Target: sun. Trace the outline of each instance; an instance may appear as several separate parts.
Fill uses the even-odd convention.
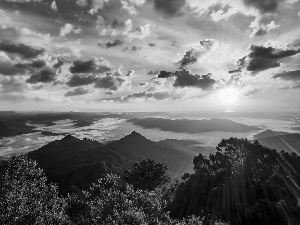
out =
[[[239,95],[239,93],[237,89],[232,87],[227,88],[223,89],[218,92],[218,96],[223,103],[230,105],[234,104],[237,100]]]

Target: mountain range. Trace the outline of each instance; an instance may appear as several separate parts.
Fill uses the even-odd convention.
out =
[[[78,188],[87,188],[91,183],[95,182],[106,173],[113,173],[122,175],[124,169],[131,168],[134,163],[149,158],[161,163],[166,164],[169,168],[168,173],[173,177],[179,177],[186,171],[192,171],[192,160],[193,156],[189,153],[183,151],[164,143],[155,142],[147,139],[138,133],[132,131],[132,133],[120,139],[104,145],[99,142],[90,140],[86,138],[80,139],[70,135],[66,136],[60,140],[53,141],[37,150],[28,153],[28,157],[33,160],[37,161],[39,167],[43,169],[49,181],[58,183],[61,193],[65,194],[71,191],[74,186]]]

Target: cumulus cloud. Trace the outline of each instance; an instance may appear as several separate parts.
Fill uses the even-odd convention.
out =
[[[117,39],[118,40],[111,41],[104,43],[98,43],[98,46],[102,46],[106,48],[116,47],[121,45],[125,42],[123,40]]]
[[[127,1],[123,0],[121,0],[121,6],[122,4],[121,10],[123,10],[127,12],[131,15],[136,15],[137,13],[137,12],[136,8]]]
[[[200,52],[197,50],[193,48],[191,49],[186,51],[183,57],[177,64],[181,66],[179,67],[185,67],[190,64],[192,64],[196,62],[197,62],[199,55],[200,57]]]
[[[95,58],[91,58],[91,59],[86,61],[82,60],[79,60],[73,61],[73,64],[70,68],[70,72],[73,73],[103,73],[107,72],[111,70],[111,67],[108,65],[99,65],[99,60]]]
[[[182,68],[186,67],[186,66],[194,63],[198,61],[198,58],[211,50],[217,45],[218,45],[218,42],[216,40],[212,39],[207,39],[200,41],[200,45],[195,46],[186,51],[180,61],[175,64],[179,65]]]
[[[5,78],[0,80],[0,92],[3,93],[20,93],[24,92],[24,91],[27,87],[26,83],[25,83],[21,80],[17,79],[13,77],[8,77],[10,78]]]
[[[112,74],[107,74],[106,77],[102,77],[97,79],[95,83],[95,88],[100,88],[112,90],[114,91],[118,89],[125,81],[126,80],[120,77],[117,77]]]
[[[74,90],[71,90],[65,93],[64,96],[68,97],[75,96],[84,95],[90,92],[89,91],[89,90],[82,87],[77,87],[79,88],[75,88]]]
[[[29,79],[26,80],[27,83],[35,84],[38,83],[49,83],[56,80],[56,74],[54,70],[48,67],[45,68],[41,70],[37,73],[30,76]]]
[[[76,30],[73,25],[69,23],[67,23],[62,27],[61,27],[59,36],[61,37],[65,37],[68,34],[73,33],[78,34],[82,31],[80,27],[79,26]]]
[[[54,0],[51,4],[50,6],[53,11],[58,11],[56,3],[56,1]]]
[[[73,75],[72,75],[68,82],[66,84],[71,87],[75,87],[88,85],[93,83],[97,80],[95,76],[91,75],[85,76],[86,75],[75,74]]]
[[[252,28],[252,32],[250,36],[251,37],[258,36],[262,36],[266,34],[270,31],[278,28],[281,26],[274,23],[276,22],[272,21],[268,22],[268,17],[259,17],[253,21],[250,25],[251,30]]]
[[[258,45],[252,44],[250,48],[250,53],[246,56],[241,59],[240,59],[238,63],[240,67],[242,67],[247,68],[245,69],[254,73],[266,70],[272,68],[280,67],[281,64],[278,61],[278,60],[295,55],[299,53],[300,53],[300,48],[295,47],[291,46],[275,46],[277,45],[272,46],[270,42],[265,45]]]
[[[173,72],[162,71],[161,70],[158,74],[157,78],[168,78],[173,76]]]
[[[186,4],[186,0],[154,0],[154,10],[165,17],[168,18],[176,16],[179,16],[183,14],[183,8]]]
[[[300,70],[295,70],[291,71],[285,71],[277,74],[272,77],[274,78],[280,78],[284,80],[291,81],[300,81]]]
[[[37,49],[27,45],[20,43],[15,43],[7,40],[5,41],[0,42],[0,50],[4,51],[5,52],[13,54],[17,54],[27,59],[28,58],[34,58],[44,53],[46,51],[43,49]]]
[[[212,78],[210,73],[206,75],[199,75],[190,73],[190,71],[183,69],[179,71],[177,71],[173,74],[176,78],[173,85],[175,87],[182,87],[180,88],[187,87],[194,87],[199,88],[203,90],[208,90],[212,88],[216,82],[216,80]]]

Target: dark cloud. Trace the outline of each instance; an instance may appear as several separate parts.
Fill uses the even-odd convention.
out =
[[[73,62],[73,66],[70,67],[70,72],[73,73],[93,73],[96,69],[96,65],[93,59],[92,59],[85,61],[81,60],[77,60]]]
[[[267,13],[271,13],[276,12],[280,3],[284,2],[286,0],[243,0],[243,1],[245,5],[253,7],[259,10],[262,14]]]
[[[67,83],[68,86],[73,87],[83,86],[91,84],[95,82],[97,78],[96,78],[92,75],[87,76],[76,74],[72,75],[72,76]]]
[[[9,61],[0,61],[0,74],[5,75],[11,76],[14,75],[21,74],[26,72],[26,67],[18,67],[18,66],[13,64]]]
[[[135,72],[134,70],[129,70],[127,74],[125,75],[131,77],[132,76],[136,73]]]
[[[27,83],[35,84],[36,83],[49,83],[56,80],[56,74],[54,70],[50,68],[47,67],[41,70],[37,73],[30,76],[29,79],[26,80]]]
[[[149,45],[147,46],[154,47],[157,45],[155,43],[151,42],[147,44]]]
[[[131,51],[136,52],[134,51],[138,51],[142,49],[142,47],[136,46],[132,46]]]
[[[31,70],[32,69],[40,69],[45,66],[46,66],[46,62],[43,60],[35,60],[29,63],[19,63],[14,65],[19,68]]]
[[[280,78],[284,80],[293,81],[300,81],[300,70],[296,70],[292,71],[285,71],[277,74],[272,77],[274,78]]]
[[[211,74],[203,75],[191,74],[190,71],[183,69],[179,71],[176,71],[174,74],[175,78],[176,77],[175,81],[173,85],[175,87],[195,87],[200,88],[203,90],[207,90],[213,88],[213,85],[217,82],[211,76]]]
[[[120,28],[124,28],[125,27],[125,23],[124,22],[117,19],[116,19],[112,22],[111,27],[115,29]]]
[[[116,77],[112,74],[107,74],[106,77],[98,78],[97,79],[95,83],[95,88],[100,88],[112,90],[114,91],[118,89],[125,81],[125,80],[119,77]]]
[[[108,95],[113,95],[115,93],[112,91],[106,91],[105,94]]]
[[[209,50],[215,45],[217,41],[213,39],[207,39],[200,41],[200,45],[208,50]]]
[[[161,71],[160,71],[157,77],[158,78],[168,78],[173,76],[173,72]]]
[[[102,65],[103,66],[99,66],[99,69],[98,67],[97,72],[102,73],[103,73],[111,71],[111,67],[110,66]]]
[[[102,47],[109,48],[119,46],[120,46],[125,42],[122,40],[118,39],[116,40],[104,43],[98,43],[99,46],[104,46]]]
[[[128,51],[132,52],[136,52],[141,50],[143,48],[139,46],[132,46],[131,48],[127,47],[126,47],[121,51],[126,52],[130,52]]]
[[[232,74],[233,73],[238,73],[242,71],[241,67],[234,69],[228,71],[228,73]]]
[[[199,56],[199,51],[196,50],[192,48],[192,49],[189,50],[185,52],[184,56],[183,57],[177,64],[181,66],[179,67],[186,67],[187,65],[192,64],[196,62],[197,62],[197,60]]]
[[[142,82],[138,84],[140,85],[138,86],[144,86],[148,83],[144,82]]]
[[[270,46],[268,47],[256,45],[252,44],[250,48],[251,52],[246,56],[239,60],[238,63],[240,67],[246,67],[247,70],[255,73],[258,72],[266,70],[271,68],[275,68],[280,66],[280,64],[278,60],[298,54],[300,52],[300,48],[298,48],[292,47],[283,49],[277,48]]]
[[[74,90],[71,90],[65,93],[64,96],[68,97],[73,96],[85,95],[85,94],[89,93],[88,89],[83,88],[81,87],[77,87],[79,88],[75,88]]]
[[[34,58],[43,53],[44,53],[45,50],[43,49],[37,49],[27,45],[20,43],[17,44],[7,40],[5,41],[0,42],[0,50],[4,51],[8,53],[21,55],[24,58]]]
[[[186,3],[186,0],[154,0],[154,10],[161,14],[165,17],[168,18],[176,16],[179,16],[183,14],[182,10]]]
[[[93,58],[92,59],[85,61],[81,60],[77,60],[73,62],[73,66],[70,67],[70,72],[73,73],[102,73],[109,72],[111,69],[111,67],[104,65],[98,66]]]

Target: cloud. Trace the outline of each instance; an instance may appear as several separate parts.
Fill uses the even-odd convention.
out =
[[[147,46],[154,47],[157,45],[155,43],[151,42],[147,44],[149,45]]]
[[[183,13],[183,8],[186,4],[186,0],[154,0],[154,10],[160,14],[167,18],[169,18],[182,15]]]
[[[9,60],[1,60],[1,57],[0,60],[0,74],[2,75],[6,75],[10,76],[14,75],[21,74],[25,73],[26,71],[24,67],[19,67],[15,65]]]
[[[183,57],[177,64],[181,66],[179,67],[185,67],[190,64],[192,64],[196,62],[197,62],[199,55],[200,57],[200,52],[197,50],[193,48],[190,48],[192,49],[186,51]]]
[[[0,81],[0,87],[1,85],[0,92],[3,93],[20,93],[24,92],[24,91],[27,87],[26,83],[23,82],[18,79],[14,78],[15,77],[11,77],[9,78],[5,78]]]
[[[300,70],[296,70],[292,71],[285,71],[277,74],[272,77],[274,78],[280,78],[284,80],[291,81],[300,81]]]
[[[161,70],[158,74],[157,78],[168,78],[173,76],[173,72],[162,71]]]
[[[132,46],[131,49],[129,47],[125,47],[122,51],[125,52],[130,52],[128,51],[132,52],[136,52],[141,50],[143,48],[139,46]]]
[[[58,11],[56,3],[56,1],[54,0],[53,1],[50,6],[52,10],[56,12],[57,11]]]
[[[56,80],[56,74],[54,70],[48,67],[45,68],[41,70],[37,73],[30,76],[29,79],[26,80],[27,83],[35,84],[36,83],[49,83]]]
[[[43,49],[37,49],[27,45],[20,43],[17,44],[7,40],[5,41],[0,42],[0,50],[4,51],[8,53],[14,54],[18,54],[27,59],[28,58],[34,58],[44,53],[46,51]]]
[[[187,87],[194,87],[199,88],[203,90],[208,90],[212,88],[216,82],[217,81],[212,78],[210,73],[206,75],[202,75],[192,74],[187,70],[183,69],[179,71],[176,71],[174,74],[175,78],[176,77],[175,81],[173,85],[175,87],[182,87],[180,88]]]
[[[98,59],[94,57],[87,61],[79,60],[73,61],[73,65],[70,68],[70,72],[74,74],[75,73],[94,73],[92,74],[99,73],[103,73],[107,72],[111,70],[111,67],[107,65],[99,65],[99,64],[101,60]]]
[[[251,30],[252,28],[252,32],[250,36],[251,37],[258,36],[262,36],[266,34],[270,31],[278,28],[281,26],[274,23],[276,22],[272,21],[271,20],[268,24],[268,17],[259,17],[253,21],[250,25]]]
[[[252,44],[250,48],[250,53],[246,56],[239,60],[238,63],[240,67],[244,67],[249,71],[255,73],[266,70],[272,68],[280,67],[281,64],[278,61],[278,60],[295,55],[299,53],[300,53],[300,48],[299,48],[292,46],[283,46],[285,47],[273,45],[275,46],[273,46],[269,43],[266,44],[268,45],[262,45],[264,46]]]
[[[136,8],[132,5],[130,5],[127,1],[123,0],[121,0],[121,6],[122,4],[121,10],[123,10],[130,14],[131,15],[136,15],[137,13],[137,12]]]
[[[110,42],[102,43],[98,43],[99,46],[103,46],[107,48],[109,48],[119,46],[123,44],[125,42],[122,40],[118,39]]]
[[[204,39],[206,40],[201,40],[199,43],[199,45],[195,45],[184,53],[182,59],[178,62],[175,64],[180,65],[181,69],[182,68],[186,67],[188,65],[193,64],[197,61],[200,56],[202,56],[212,50],[217,46],[218,46],[218,42],[216,40],[212,39]]]
[[[137,27],[133,30],[132,27],[132,20],[127,20],[125,23],[125,29],[123,33],[122,34],[130,41],[134,40],[135,39],[139,39],[141,40],[147,38],[149,35],[150,37],[151,32],[150,28],[150,24],[148,23],[143,26],[141,25]]]
[[[146,74],[149,75],[155,75],[159,74],[159,71],[150,71]]]
[[[92,75],[86,76],[77,74],[73,74],[75,75],[72,75],[68,82],[66,84],[71,87],[75,87],[88,85],[94,83],[96,81],[96,77]]]
[[[118,89],[125,81],[123,78],[117,77],[112,74],[107,74],[106,77],[97,78],[96,82],[95,83],[95,88],[100,88],[112,90],[114,91]]]
[[[73,33],[78,34],[82,31],[80,27],[76,29],[75,29],[73,25],[69,23],[67,23],[62,27],[61,27],[59,36],[61,37],[65,37],[68,34]]]
[[[90,90],[81,87],[77,87],[79,88],[75,88],[74,90],[71,90],[65,93],[64,96],[68,97],[75,96],[84,95],[90,92],[88,91]]]
[[[128,77],[133,77],[135,73],[135,71],[133,70],[129,70],[127,74],[125,75]]]
[[[273,13],[277,11],[279,4],[285,1],[286,0],[243,0],[243,1],[245,5],[253,7],[259,10],[261,14],[268,13]]]

